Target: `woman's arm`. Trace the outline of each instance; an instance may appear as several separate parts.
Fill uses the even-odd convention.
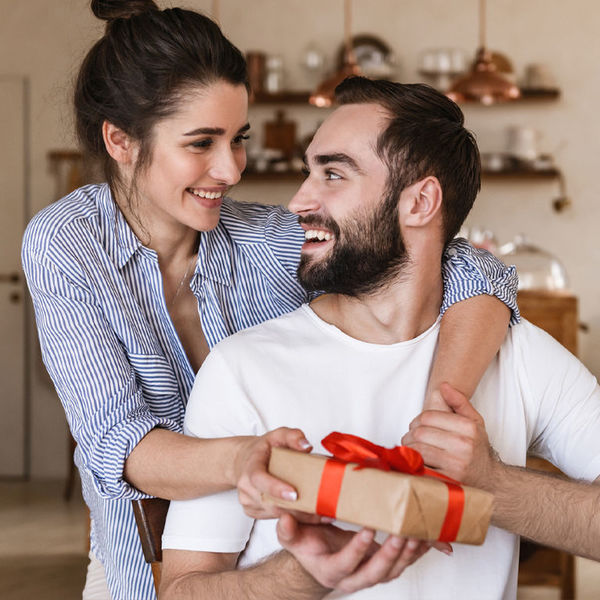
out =
[[[271,446],[282,446],[305,452],[312,448],[299,429],[280,428],[261,436],[239,436],[210,439],[201,439],[158,428],[152,430],[135,446],[125,462],[124,477],[132,486],[150,495],[173,500],[187,500],[237,487],[240,501],[249,515],[258,518],[273,518],[282,512],[272,505],[262,505],[261,493],[294,501],[296,493],[293,487],[269,475],[267,469]]]
[[[516,323],[520,318],[516,301],[518,280],[514,267],[508,267],[488,252],[474,248],[464,240],[458,239],[450,243],[445,251],[443,267],[444,293],[438,348],[430,377],[425,404],[426,409],[448,410],[446,403],[439,396],[439,386],[444,380],[469,397],[473,394],[483,374],[496,354],[505,337],[509,323]]]
[[[140,498],[146,494],[172,499],[184,499],[246,485],[248,466],[266,461],[263,457],[273,443],[306,450],[303,433],[294,430],[283,430],[258,438],[211,440],[192,439],[181,434],[182,423],[174,417],[178,412],[177,397],[169,398],[174,406],[164,407],[168,416],[155,414],[145,401],[134,371],[118,337],[74,261],[65,261],[69,272],[60,269],[46,254],[37,253],[31,236],[26,236],[22,253],[24,269],[34,306],[44,361],[64,408],[71,431],[78,445],[83,467],[92,475],[98,494],[111,498]],[[270,477],[265,468],[253,470],[260,490],[278,496],[295,493],[293,488]]]
[[[468,397],[472,396],[483,374],[498,351],[506,335],[511,315],[510,309],[494,296],[479,295],[452,305],[445,313],[441,322],[438,346],[429,380],[424,409],[449,410],[446,404],[440,396],[439,387],[445,381]]]

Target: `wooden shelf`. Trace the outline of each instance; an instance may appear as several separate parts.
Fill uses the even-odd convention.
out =
[[[543,102],[559,100],[561,93],[559,89],[521,88],[521,95],[519,98],[505,102],[493,103],[489,105],[484,105],[479,102],[468,100],[459,104],[474,106],[484,106],[488,108],[496,106],[504,106],[516,103]]]
[[[482,177],[493,179],[508,179],[537,180],[555,179],[561,177],[561,171],[556,168],[537,169],[517,168],[510,168],[512,169],[493,170],[482,169]]]
[[[285,91],[280,93],[270,94],[262,92],[256,94],[251,104],[258,105],[285,104],[299,104],[297,105],[307,104],[311,93],[310,91]],[[559,89],[521,88],[521,97],[517,100],[511,102],[551,101],[556,100],[560,98],[561,93]],[[467,104],[475,104],[471,102]]]
[[[551,180],[559,177],[561,173],[557,168],[537,170],[519,169],[514,169],[499,171],[492,171],[482,170],[482,177],[493,180],[510,179],[514,178],[524,180]],[[278,172],[272,171],[263,172],[247,171],[242,176],[242,182],[300,182],[305,178],[301,172],[293,171]]]
[[[559,89],[525,88],[521,88],[521,101],[530,101],[537,100],[542,101],[549,100],[556,100],[560,98],[561,93]]]

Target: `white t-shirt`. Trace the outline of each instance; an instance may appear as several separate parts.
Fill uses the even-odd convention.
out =
[[[326,453],[319,441],[333,430],[359,435],[383,446],[398,446],[412,419],[422,411],[423,400],[438,336],[438,322],[414,340],[390,345],[377,345],[356,340],[318,318],[307,304],[289,314],[236,334],[215,346],[199,372],[188,404],[184,427],[185,434],[201,437],[260,434],[284,425],[302,429],[317,452]],[[471,402],[484,418],[490,442],[505,463],[524,466],[528,450],[550,460],[572,478],[594,480],[600,473],[600,389],[595,379],[580,362],[551,337],[528,322],[512,327],[497,357],[486,372]],[[334,597],[365,599],[395,598],[427,600],[456,599],[492,600],[516,597],[519,537],[492,526],[482,547],[455,544],[452,558],[431,550],[395,580],[351,595],[330,594]],[[280,549],[273,520],[254,521],[244,514],[233,491],[189,501],[171,503],[163,537],[163,548],[216,552],[242,552],[239,565],[247,566]]]

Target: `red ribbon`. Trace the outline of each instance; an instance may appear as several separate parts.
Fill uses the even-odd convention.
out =
[[[446,513],[438,541],[450,542],[455,540],[460,527],[464,506],[464,491],[459,482],[425,467],[423,459],[419,452],[407,446],[397,446],[393,448],[386,448],[354,435],[332,432],[322,440],[322,444],[334,457],[326,462],[322,475],[317,499],[316,512],[321,515],[335,518],[339,496],[345,469],[348,463],[357,463],[355,469],[374,468],[387,471],[392,470],[418,476],[429,476],[443,480],[448,489],[449,499]]]

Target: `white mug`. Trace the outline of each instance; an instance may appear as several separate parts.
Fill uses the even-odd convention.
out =
[[[519,126],[515,126],[508,129],[508,142],[507,149],[509,154],[521,160],[528,161],[533,161],[539,156],[538,147],[540,136],[538,131],[531,127]]]

